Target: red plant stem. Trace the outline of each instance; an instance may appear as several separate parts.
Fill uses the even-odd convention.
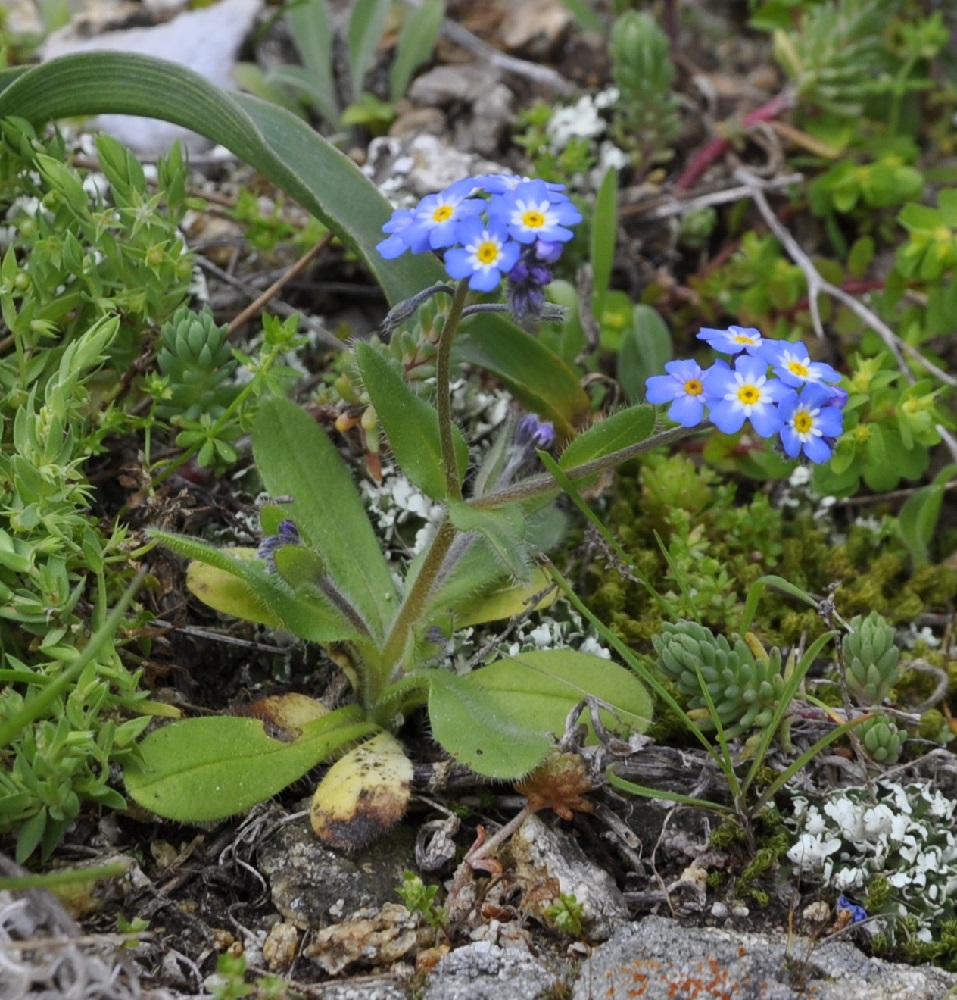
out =
[[[730,149],[732,144],[730,139],[718,136],[705,143],[694,155],[674,185],[674,192],[682,192],[690,190],[698,181],[704,173]],[[747,114],[741,121],[741,131],[745,132],[756,124],[772,120],[794,105],[794,96],[790,90],[786,90]]]

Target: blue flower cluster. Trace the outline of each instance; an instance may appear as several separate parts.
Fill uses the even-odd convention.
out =
[[[516,176],[501,174],[466,178],[435,194],[424,197],[414,209],[398,209],[382,228],[388,237],[376,246],[381,255],[390,260],[409,250],[413,253],[441,251],[448,274],[454,279],[468,279],[469,287],[482,293],[496,290],[504,275],[509,278],[511,307],[519,316],[539,312],[544,301],[543,287],[552,279],[547,266],[559,258],[564,244],[574,236],[570,228],[582,220],[580,212],[562,191],[565,186]]]
[[[667,375],[653,376],[646,380],[646,399],[652,403],[672,403],[667,415],[678,423],[691,428],[707,417],[724,433],[736,433],[748,419],[758,436],[768,438],[779,434],[785,453],[792,459],[804,454],[812,463],[827,462],[843,429],[843,410],[848,394],[833,384],[840,380],[840,374],[829,365],[811,360],[804,344],[764,338],[757,329],[733,326],[725,330],[705,328],[697,336],[717,351],[735,356],[730,364],[722,359],[704,371],[693,360],[678,360],[666,364]]]

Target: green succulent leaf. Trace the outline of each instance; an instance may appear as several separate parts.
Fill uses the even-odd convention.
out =
[[[411,388],[382,353],[364,341],[356,345],[356,355],[363,382],[376,411],[377,418],[387,437],[397,462],[411,481],[432,499],[443,499],[447,494],[439,433],[438,416],[435,408]],[[460,429],[454,425],[452,430],[460,485],[468,468],[469,452],[467,443]]]
[[[241,812],[278,793],[341,748],[376,731],[375,724],[365,719],[359,706],[348,706],[303,725],[299,739],[287,743],[267,736],[261,720],[235,717],[205,717],[173,723],[150,734],[139,747],[139,758],[126,766],[123,776],[130,796],[140,805],[165,818],[186,822],[210,822]]]

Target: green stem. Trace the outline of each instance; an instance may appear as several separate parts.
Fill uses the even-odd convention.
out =
[[[702,425],[694,427],[679,427],[670,429],[578,466],[563,470],[568,479],[576,481],[613,469],[633,458],[686,437],[698,430]],[[561,488],[550,472],[525,479],[506,488],[466,501],[475,509],[492,509],[541,496]]]
[[[458,533],[447,516],[440,524],[417,574],[405,597],[382,647],[382,661],[389,666],[391,682],[396,679],[408,646],[409,637],[416,625],[423,620],[427,603],[446,557]],[[378,692],[373,692],[373,697],[378,698]]]
[[[447,495],[453,499],[461,499],[462,495],[453,438],[452,427],[450,389],[451,355],[452,342],[462,316],[469,290],[467,281],[461,281],[456,288],[439,340],[436,358],[436,399],[442,456],[445,473]]]

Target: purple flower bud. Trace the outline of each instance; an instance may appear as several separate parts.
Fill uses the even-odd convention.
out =
[[[848,392],[834,385],[826,387],[829,389],[829,396],[821,405],[825,407],[833,407],[843,409],[847,402],[849,397]]]
[[[535,245],[525,248],[521,256],[508,273],[508,295],[510,312],[521,321],[527,317],[538,318],[545,304],[544,289],[551,280],[551,271],[540,263],[536,255],[536,248],[543,245],[550,248],[554,244],[544,244],[540,241]]]
[[[294,521],[285,518],[278,526],[276,534],[264,537],[257,549],[257,557],[265,561],[269,572],[276,573],[275,555],[276,551],[283,547],[300,544],[300,538],[298,529]]]
[[[554,428],[552,423],[547,421],[541,421],[536,415],[528,414],[521,420],[516,430],[515,437],[516,443],[523,447],[533,447],[537,449],[544,449],[550,446],[554,440]]]
[[[561,255],[563,248],[562,242],[550,242],[539,240],[535,244],[535,254],[539,261],[548,264],[555,263]]]

